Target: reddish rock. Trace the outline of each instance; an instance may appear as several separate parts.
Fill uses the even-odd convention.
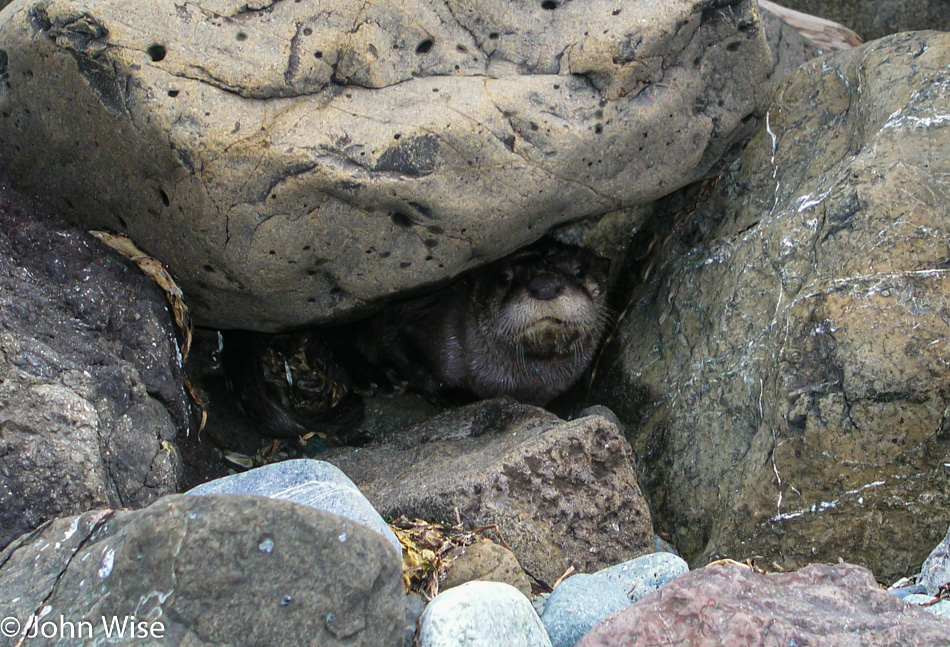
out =
[[[689,573],[605,620],[593,629],[578,643],[577,647],[642,647],[668,645],[687,647],[734,645],[795,645],[849,647],[913,645],[920,647],[950,644],[950,621],[937,617],[922,609],[905,604],[879,587],[871,573],[862,567],[846,564],[832,566],[815,564],[790,573],[761,574],[737,563],[719,563]]]

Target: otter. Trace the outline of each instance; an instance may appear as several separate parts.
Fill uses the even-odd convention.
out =
[[[583,248],[564,244],[550,239],[544,239],[496,262],[468,273],[447,287],[424,297],[390,305],[359,329],[355,345],[367,359],[389,374],[406,381],[409,387],[431,394],[467,392],[483,399],[507,394],[524,403],[542,406],[571,387],[585,371],[603,335],[607,319],[605,287],[610,262]]]
[[[265,434],[283,438],[293,438],[314,434],[334,442],[350,440],[363,415],[363,400],[348,387],[346,376],[334,362],[329,346],[313,331],[277,334],[234,330],[223,332],[223,349],[221,357],[229,386],[245,416],[257,423]]]
[[[586,249],[545,239],[496,262],[465,274],[447,287],[418,298],[390,304],[372,318],[350,325],[271,335],[241,331],[224,331],[223,362],[231,388],[245,414],[270,435],[288,438],[314,433],[337,443],[353,438],[364,409],[360,395],[410,388],[447,401],[510,395],[523,403],[543,406],[569,388],[584,373],[603,335],[607,319],[605,288],[609,262]]]

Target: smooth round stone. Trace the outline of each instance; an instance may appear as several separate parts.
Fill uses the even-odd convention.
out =
[[[889,592],[899,599],[906,601],[909,596],[917,594],[926,594],[926,589],[923,585],[917,584],[914,584],[899,588],[889,588],[888,591]]]
[[[401,556],[402,546],[390,528],[357,487],[341,470],[330,463],[308,459],[296,459],[268,465],[208,482],[185,492],[190,495],[230,494],[245,494],[286,500],[329,512],[349,519],[382,534]]]
[[[430,602],[422,616],[417,642],[418,647],[553,647],[541,622],[528,599],[511,585],[495,582],[472,581],[445,591],[437,596]]]
[[[608,616],[628,606],[630,602],[624,589],[615,581],[588,574],[579,574],[566,579],[551,594],[546,603],[541,619],[548,633],[553,647],[572,647],[597,623]]]
[[[629,602],[633,602],[658,589],[672,580],[689,571],[688,564],[681,558],[671,553],[664,552],[650,554],[598,571],[593,577],[613,582],[624,591]]]

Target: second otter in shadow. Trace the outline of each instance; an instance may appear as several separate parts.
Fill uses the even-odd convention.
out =
[[[224,332],[223,362],[228,381],[245,414],[270,435],[293,438],[312,432],[342,442],[359,424],[363,408],[358,396],[407,388],[451,402],[508,395],[526,404],[544,405],[574,384],[585,372],[603,336],[607,320],[606,287],[609,262],[587,250],[545,239],[505,258],[463,275],[445,288],[419,298],[390,304],[370,319],[350,325],[275,335],[237,331]]]

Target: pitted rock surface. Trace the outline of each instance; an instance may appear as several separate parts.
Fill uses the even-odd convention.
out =
[[[102,507],[140,507],[178,489],[183,470],[179,444],[192,424],[175,330],[164,293],[134,265],[86,233],[56,222],[35,203],[11,191],[7,179],[0,175],[0,545],[52,518]]]
[[[539,408],[517,404],[509,398],[497,398],[461,408],[387,437],[377,444],[333,450],[320,458],[341,467],[383,516],[417,518],[455,523],[459,518],[466,528],[496,525],[499,534],[529,576],[551,585],[571,566],[588,573],[653,551],[653,525],[632,468],[633,454],[615,425],[597,414],[566,422]]]
[[[41,192],[79,224],[121,231],[172,268],[199,324],[269,330],[329,321],[373,305],[392,294],[446,279],[532,241],[554,225],[647,202],[708,174],[720,157],[755,128],[771,94],[772,60],[752,0],[692,0],[625,2],[394,0],[366,4],[363,0],[142,2],[131,13],[123,0],[18,0],[4,11],[0,28],[4,87],[0,97],[0,153],[14,169],[17,184]]]
[[[787,569],[840,558],[867,567],[886,583],[913,572],[946,531],[950,477],[946,464],[949,431],[950,370],[946,358],[950,285],[948,270],[950,141],[950,35],[936,32],[911,32],[892,36],[804,64],[780,86],[765,129],[755,136],[711,196],[657,258],[652,278],[632,300],[620,329],[621,350],[607,349],[600,373],[616,380],[595,387],[626,424],[643,470],[641,484],[650,495],[655,523],[693,563],[758,555]]]

